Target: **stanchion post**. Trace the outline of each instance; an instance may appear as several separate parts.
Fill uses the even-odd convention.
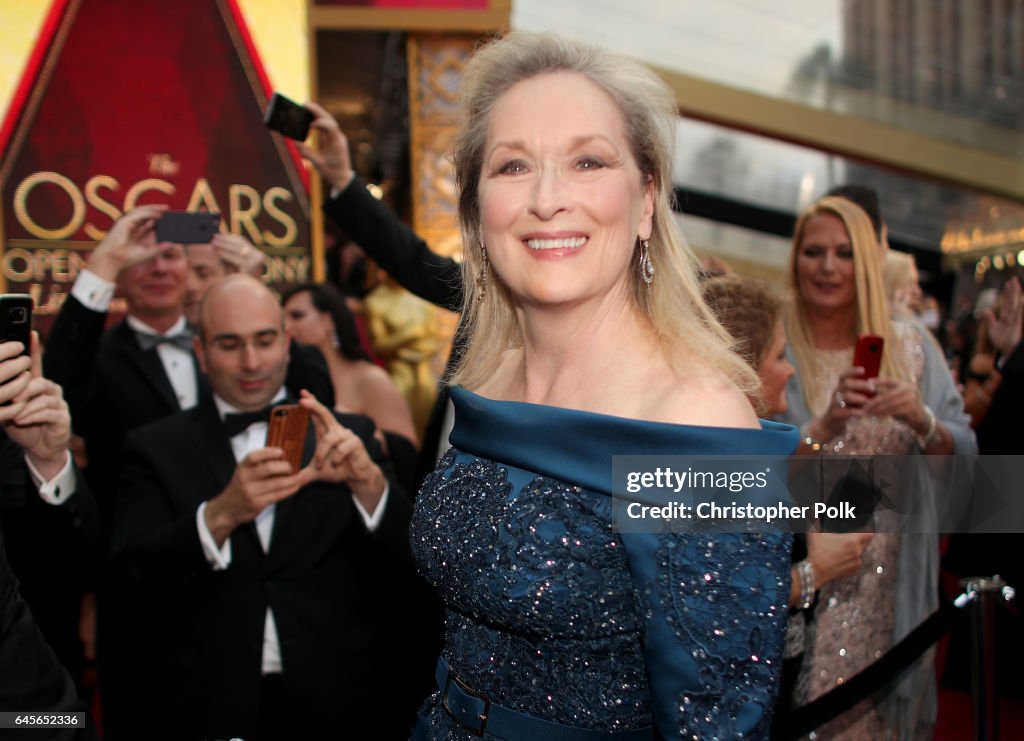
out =
[[[964,590],[975,598],[970,617],[971,649],[971,676],[973,741],[997,741],[999,736],[998,708],[999,702],[995,679],[995,614],[998,600],[1004,595],[1005,581],[998,576],[988,577],[971,577],[963,579],[960,583]]]

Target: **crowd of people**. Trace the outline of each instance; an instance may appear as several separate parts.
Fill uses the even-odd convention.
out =
[[[975,373],[961,388],[935,338],[919,319],[921,297],[913,258],[889,249],[877,199],[865,188],[836,188],[799,215],[783,290],[736,274],[710,276],[686,245],[671,204],[676,102],[670,90],[645,66],[604,50],[551,35],[514,32],[477,50],[463,72],[462,121],[454,153],[463,259],[442,258],[369,192],[353,168],[345,136],[329,112],[310,102],[317,145],[299,147],[326,183],[325,213],[400,285],[429,302],[462,313],[444,383],[429,422],[419,425],[406,397],[371,356],[344,295],[331,284],[303,283],[277,296],[261,281],[262,253],[240,236],[224,234],[201,246],[157,243],[153,229],[166,207],[142,205],[119,217],[88,258],[42,346],[0,343],[0,416],[4,464],[0,493],[0,615],[0,710],[85,711],[86,665],[97,660],[99,721],[104,739],[291,739],[318,736],[359,739],[612,739],[785,737],[784,719],[875,661],[939,606],[939,525],[905,534],[879,510],[870,532],[789,531],[619,532],[613,528],[612,456],[867,456],[921,469],[907,495],[918,503],[932,500],[924,457],[1019,452],[1010,426],[1021,408],[1022,298],[1016,279],[1005,284],[999,306],[984,312]],[[818,738],[930,738],[936,717],[935,658],[930,651],[890,684],[818,729]],[[298,469],[266,441],[271,409],[289,403],[309,413],[309,433]],[[862,334],[885,342],[877,378],[853,361]],[[124,320],[105,328],[115,292],[127,301]],[[72,428],[85,445],[72,456]]]

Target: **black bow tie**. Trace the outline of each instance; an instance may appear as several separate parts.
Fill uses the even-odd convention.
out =
[[[261,422],[268,423],[273,406],[268,406],[258,411],[238,413],[225,413],[223,423],[229,437],[233,437],[245,431],[252,425]]]
[[[172,335],[159,335],[151,333],[145,331],[135,330],[135,334],[140,346],[144,351],[152,349],[161,344],[170,344],[176,346],[185,351],[190,352],[193,350],[192,333],[189,329],[185,329]]]

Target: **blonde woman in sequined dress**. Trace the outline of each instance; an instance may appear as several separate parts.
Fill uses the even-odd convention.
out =
[[[898,457],[910,454],[942,455],[974,452],[974,442],[960,399],[942,359],[913,324],[890,319],[883,274],[885,256],[866,213],[847,199],[828,197],[811,206],[798,220],[790,263],[790,278],[794,299],[786,328],[797,374],[787,390],[791,406],[784,420],[801,426],[801,452],[857,456],[886,456],[874,459],[876,477],[885,475],[884,466],[902,466]],[[898,516],[892,510],[874,514],[875,535],[864,551],[860,573],[832,582],[819,590],[814,616],[808,627],[808,647],[797,685],[797,705],[815,699],[872,663],[937,606],[937,536],[898,534]],[[864,701],[818,730],[817,738],[873,739],[929,737],[935,709],[931,654],[927,654],[901,684]],[[853,366],[854,347],[861,333],[884,337],[882,366],[878,379],[863,379],[863,369]],[[928,491],[920,488],[900,495],[926,496]]]

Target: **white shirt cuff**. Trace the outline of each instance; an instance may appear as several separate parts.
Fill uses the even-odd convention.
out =
[[[353,496],[353,501],[357,510],[361,516],[368,531],[373,532],[379,527],[385,510],[390,489],[390,485],[386,483],[385,488],[377,505],[373,515],[368,514],[363,506],[356,497]]]
[[[70,452],[66,452],[66,458],[64,466],[50,481],[46,481],[32,463],[27,454],[25,458],[31,479],[37,488],[40,497],[47,503],[53,505],[60,505],[66,502],[71,495],[75,492],[77,484],[76,476]]]
[[[82,269],[79,274],[69,293],[87,308],[97,312],[108,312],[115,291],[115,284],[107,281],[86,269]]]
[[[224,570],[228,568],[232,560],[231,541],[229,537],[222,546],[218,547],[205,522],[205,512],[208,502],[204,501],[199,506],[197,510],[196,523],[200,541],[206,560],[214,571]]]

